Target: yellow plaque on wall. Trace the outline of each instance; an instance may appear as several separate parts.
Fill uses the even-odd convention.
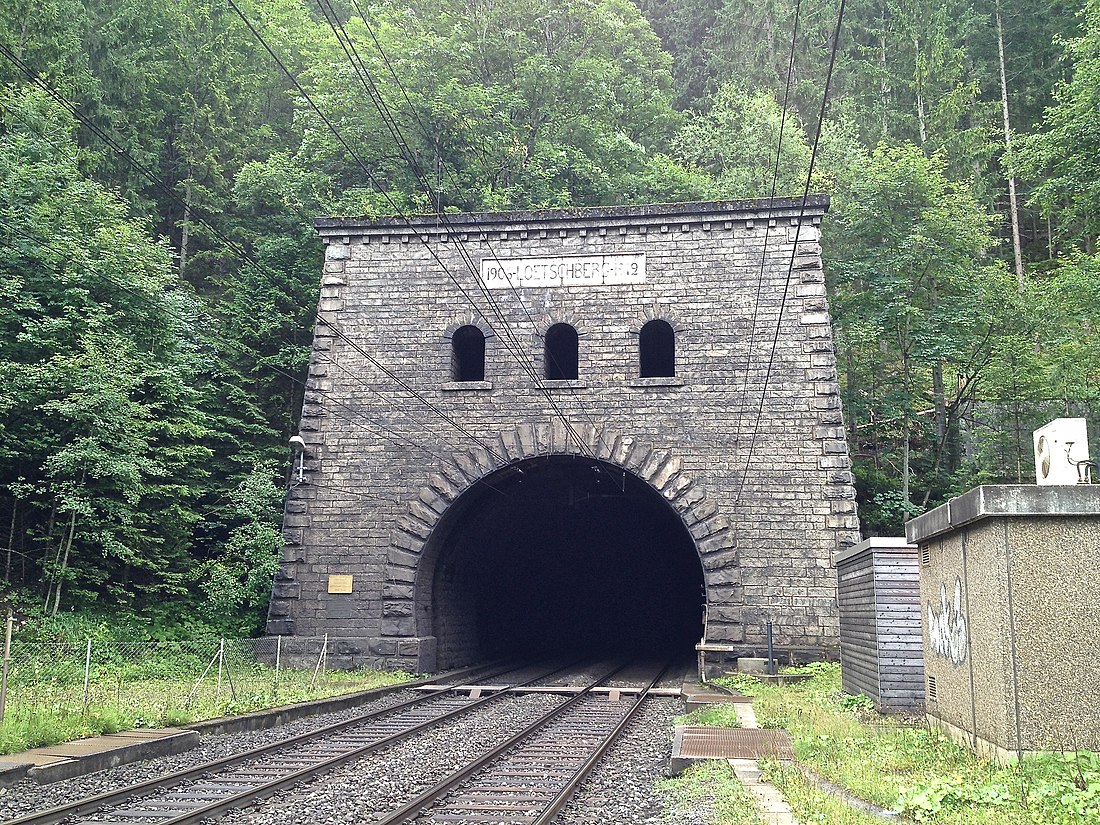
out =
[[[353,576],[344,574],[335,574],[328,577],[328,593],[333,594],[349,594],[353,592]]]

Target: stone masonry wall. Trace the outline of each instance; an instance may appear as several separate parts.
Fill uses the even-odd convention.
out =
[[[778,647],[830,651],[839,635],[833,554],[858,540],[854,495],[842,420],[818,229],[827,201],[812,198],[800,220],[800,201],[738,202],[497,214],[401,220],[328,219],[317,222],[327,252],[300,434],[307,443],[305,480],[291,491],[285,514],[286,549],[269,611],[268,633],[329,637],[345,662],[431,669],[435,645],[428,606],[416,604],[421,551],[439,517],[469,484],[507,463],[550,452],[595,454],[648,480],[680,513],[697,542],[709,595],[708,641],[760,648],[766,620],[774,621]],[[550,257],[644,252],[646,282],[614,286],[532,287],[490,290],[500,316],[491,308],[464,258],[476,269],[484,258]],[[576,326],[581,344],[578,381],[537,383],[506,346],[510,342],[539,377],[543,368],[543,333],[562,320]],[[638,379],[638,331],[649,318],[666,319],[676,331],[676,378]],[[485,382],[452,383],[450,333],[471,322],[487,333]],[[380,371],[369,355],[483,443],[477,444]],[[582,448],[560,422],[556,406],[587,445]],[[386,437],[377,424],[409,440]],[[779,324],[774,359],[768,358]]]

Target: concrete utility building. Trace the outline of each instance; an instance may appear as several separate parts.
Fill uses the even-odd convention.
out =
[[[1035,752],[1100,750],[1100,624],[1095,599],[1100,586],[1100,485],[981,485],[906,523],[907,537],[920,548],[920,589],[923,606],[927,720],[932,727],[985,756],[1007,762]]]
[[[692,650],[701,639],[723,657],[763,649],[766,621],[773,621],[777,648],[813,655],[834,649],[838,634],[834,554],[858,540],[852,477],[842,423],[818,232],[827,199],[725,202],[377,220],[336,218],[317,221],[327,256],[300,434],[306,446],[285,515],[286,550],[269,611],[268,633],[288,636],[284,650],[328,634],[330,660],[435,671],[495,655],[603,648]]]

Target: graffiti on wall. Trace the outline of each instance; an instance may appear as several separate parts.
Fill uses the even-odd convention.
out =
[[[941,583],[939,611],[931,602],[927,607],[927,617],[930,647],[934,653],[950,660],[955,666],[965,661],[967,642],[967,618],[963,610],[962,587],[960,578],[956,577],[953,598],[949,604],[946,585]]]

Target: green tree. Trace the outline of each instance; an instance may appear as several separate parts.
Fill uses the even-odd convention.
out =
[[[283,491],[274,484],[274,467],[257,465],[230,494],[232,514],[237,522],[217,557],[206,561],[196,569],[196,579],[209,600],[205,606],[208,622],[230,633],[250,633],[261,624],[266,613],[271,581],[277,570],[282,537],[277,525],[283,501]]]
[[[1021,173],[1033,183],[1031,202],[1053,221],[1055,234],[1062,243],[1093,253],[1100,230],[1100,1],[1087,0],[1084,10],[1085,22],[1081,36],[1068,42],[1065,50],[1072,64],[1072,77],[1055,90],[1055,103],[1046,111],[1042,132],[1023,141],[1018,154]]]
[[[711,182],[703,192],[706,197],[723,198],[768,197],[772,190],[774,176],[775,194],[782,196],[801,195],[804,190],[810,155],[810,147],[796,111],[789,112],[784,125],[781,106],[767,90],[748,92],[732,84],[726,84],[711,98],[705,114],[691,117],[675,141],[675,156],[706,173]],[[783,136],[782,151],[778,171],[774,162],[782,127]]]
[[[837,201],[826,253],[832,290],[848,425],[857,459],[898,482],[879,490],[861,490],[864,500],[872,503],[884,493],[900,495],[891,512],[921,510],[945,494],[960,467],[958,422],[972,400],[994,352],[1007,285],[1004,268],[990,257],[992,217],[978,205],[968,187],[950,180],[942,157],[928,157],[917,146],[879,147],[868,157],[862,173]]]
[[[49,582],[48,609],[57,611],[63,583],[70,580],[76,590],[94,587],[120,595],[130,584],[179,591],[173,580],[185,558],[189,499],[195,492],[182,482],[198,448],[191,443],[205,433],[188,384],[191,374],[180,346],[178,325],[164,314],[163,307],[187,301],[171,294],[166,247],[149,240],[143,226],[127,218],[125,205],[80,174],[69,123],[39,95],[9,96],[4,105],[9,117],[0,136],[0,219],[5,237],[2,262],[3,293],[10,299],[0,311],[0,369],[3,375],[4,440],[10,453],[3,480],[30,537],[26,550],[41,564]],[[149,572],[144,582],[131,582],[138,570]]]
[[[175,279],[167,246],[150,239],[147,225],[130,217],[126,204],[80,173],[81,154],[73,141],[74,125],[40,93],[8,94],[3,101],[6,119],[0,129],[0,315],[0,498],[12,515],[6,578],[41,587],[45,610],[100,601],[155,609],[166,596],[187,599],[195,565],[216,552],[243,523],[254,523],[257,515],[232,510],[219,531],[208,528],[204,547],[194,546],[199,525],[208,522],[223,489],[252,470],[251,455],[272,439],[245,405],[230,403],[213,390],[221,352],[194,334],[208,325],[198,300]],[[261,447],[242,446],[241,430],[250,426]],[[216,446],[228,456],[215,464]],[[214,398],[219,400],[217,416],[209,415]]]
[[[366,173],[308,108],[301,111],[301,142],[293,158],[299,169],[325,172],[334,201],[322,207],[361,214],[441,208],[472,209],[606,203],[688,193],[694,180],[669,160],[666,149],[680,122],[671,105],[670,60],[635,6],[624,0],[580,0],[548,5],[512,0],[508,2],[381,4],[371,8],[369,21],[351,17],[344,26],[361,60],[362,80],[331,33],[316,42],[308,81],[311,96],[337,126],[387,195],[375,193]],[[362,83],[368,77],[395,120],[405,145],[397,143]]]

